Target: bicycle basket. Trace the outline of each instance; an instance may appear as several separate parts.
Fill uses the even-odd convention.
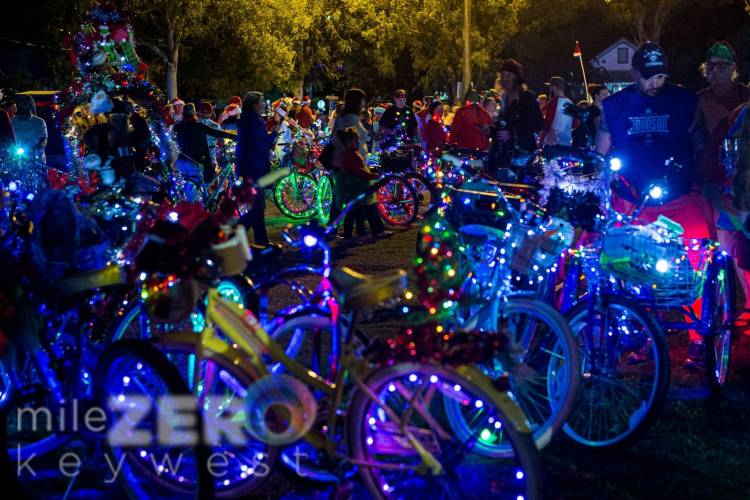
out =
[[[708,261],[706,248],[696,245],[690,249],[686,248],[679,236],[667,230],[660,223],[653,223],[645,226],[625,226],[612,228],[604,238],[600,261],[603,270],[624,281],[629,289],[642,299],[647,300],[658,307],[689,305],[701,295]]]
[[[575,230],[567,221],[553,218],[542,225],[533,227],[514,223],[510,230],[510,237],[511,245],[515,245],[511,260],[511,269],[517,274],[530,277],[542,275],[554,265],[562,252],[569,247],[573,240]]]

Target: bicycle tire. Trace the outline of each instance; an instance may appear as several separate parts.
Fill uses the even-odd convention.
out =
[[[307,174],[293,173],[284,177],[277,182],[274,188],[274,201],[278,209],[287,217],[298,220],[306,220],[312,218],[316,212],[316,206],[317,182]],[[297,179],[297,189],[291,184]]]
[[[328,225],[331,219],[331,212],[333,204],[334,191],[333,190],[333,177],[329,174],[323,174],[318,180],[317,188],[316,209],[318,221],[323,225]]]
[[[153,384],[155,376],[165,385],[168,395],[190,396],[190,390],[176,369],[157,348],[149,342],[132,339],[126,339],[110,344],[103,352],[96,369],[95,401],[99,403],[99,408],[106,408],[111,394],[106,384],[122,380],[123,386],[129,386],[130,378],[126,381],[121,372],[117,372],[118,363],[123,363],[129,359],[136,360],[138,370],[148,370],[149,379]],[[112,451],[119,463],[122,463],[121,485],[129,497],[135,499],[155,497],[155,493],[141,485],[141,479],[149,470],[153,471],[152,482],[167,490],[170,497],[179,494],[202,500],[214,498],[214,481],[208,467],[209,451],[201,442],[199,437],[199,443],[191,448],[196,464],[195,487],[180,488],[180,484],[185,484],[177,478],[171,481],[162,476],[163,470],[157,472],[144,464],[131,463],[132,457],[129,461],[123,452],[108,444],[108,448]],[[202,429],[202,415],[197,410],[190,415],[195,419],[195,429]],[[126,369],[125,373],[135,376],[134,372]]]
[[[622,322],[633,317],[634,324],[619,323],[617,339],[609,335],[613,330],[608,330],[608,338],[619,341],[619,332],[626,333],[622,340],[631,342],[625,345],[631,357],[626,360],[626,367],[635,354],[642,354],[645,360],[634,358],[633,371],[639,366],[653,365],[652,387],[643,393],[640,402],[638,393],[633,400],[633,410],[622,416],[622,421],[616,431],[611,432],[602,437],[591,436],[594,429],[591,412],[605,406],[605,391],[595,392],[605,386],[611,394],[618,379],[611,378],[605,381],[603,377],[611,375],[602,373],[600,368],[597,372],[587,371],[589,360],[596,352],[584,345],[587,341],[581,334],[589,315],[588,304],[584,301],[573,306],[566,316],[581,350],[582,377],[578,389],[577,398],[567,422],[563,428],[565,435],[579,445],[604,451],[624,448],[631,444],[647,431],[658,416],[666,398],[670,379],[668,346],[663,332],[651,315],[635,301],[625,296],[608,294],[600,297],[607,309],[598,315],[608,318],[613,315]],[[625,406],[626,400],[622,399],[616,406],[620,413],[629,412]],[[623,379],[629,373],[622,370],[613,374]],[[592,430],[587,437],[581,432],[587,428]],[[588,398],[588,404],[581,404],[582,399]],[[613,428],[614,420],[607,425],[603,426]],[[606,367],[611,372],[612,368]]]
[[[517,429],[515,418],[503,410],[510,401],[507,396],[493,389],[485,390],[479,381],[483,377],[471,368],[461,367],[454,369],[440,366],[412,363],[400,363],[373,371],[366,381],[369,393],[358,389],[352,398],[347,417],[347,432],[350,455],[356,463],[369,463],[368,467],[360,467],[360,476],[370,494],[377,499],[394,498],[391,494],[397,484],[387,468],[376,472],[378,462],[372,458],[386,453],[385,443],[390,433],[396,435],[400,432],[387,422],[387,416],[370,410],[374,397],[378,402],[374,407],[388,404],[380,394],[399,393],[408,389],[407,383],[430,385],[426,392],[437,386],[433,394],[444,391],[475,395],[474,407],[480,412],[491,416],[487,424],[480,423],[472,437],[473,441],[499,435],[510,441],[513,454],[503,459],[472,454],[472,486],[460,485],[460,498],[515,498],[535,499],[541,497],[542,471],[538,452],[529,433]],[[473,450],[473,443],[456,439],[443,429],[441,435],[439,420],[436,426],[425,417],[423,424],[431,429],[419,429],[419,441],[432,448],[437,457]],[[454,469],[444,476],[432,476],[427,473],[425,482],[412,486],[417,490],[404,494],[395,493],[395,498],[420,497],[452,498],[445,494],[445,477],[451,477],[463,482],[467,478]],[[403,438],[389,438],[399,449],[393,450],[393,460],[403,461],[393,464],[392,474],[400,473],[398,467],[415,455],[414,448]],[[478,474],[481,465],[483,473],[488,467],[495,486],[517,487],[517,491],[501,493],[493,490],[478,492],[479,481],[485,478]],[[407,486],[413,484],[418,476],[412,472],[408,472]],[[376,440],[372,435],[382,426],[385,434]],[[412,425],[402,424],[416,432],[418,420]],[[422,399],[414,402],[427,407],[431,404]],[[454,466],[447,458],[442,465],[449,467]],[[417,410],[411,412],[410,417],[421,413]],[[445,446],[440,447],[440,441],[447,441]],[[521,419],[523,414],[515,407]],[[441,419],[437,413],[434,418]]]
[[[491,379],[508,377],[510,388],[519,404],[527,415],[533,438],[538,449],[545,448],[564,424],[573,406],[580,377],[580,362],[577,342],[564,317],[550,305],[530,297],[509,297],[502,311],[503,317],[497,319],[502,323],[488,328],[494,331],[505,331],[514,336],[511,340],[513,352],[508,354],[511,358],[512,367],[503,366],[503,356],[498,357],[494,366],[479,366],[481,370]],[[454,403],[447,399],[446,411],[455,431],[465,436],[467,432]],[[504,454],[503,444],[493,445],[478,443],[477,447],[489,456]],[[484,308],[477,315],[489,317],[490,313]]]
[[[183,362],[181,356],[191,356],[199,349],[200,340],[197,335],[187,332],[174,332],[151,342],[178,370],[192,392],[197,384],[205,391],[205,379],[199,380],[194,376],[190,379],[182,368],[189,369]],[[205,361],[213,364],[212,370],[219,374],[219,378],[228,388],[227,381],[233,380],[240,385],[238,397],[245,398],[241,392],[261,377],[250,367],[249,363],[243,363],[246,359],[243,352],[236,350],[224,354],[211,351],[204,351]],[[266,487],[274,478],[273,472],[262,476],[251,474],[239,480],[226,483],[226,475],[222,477],[223,481],[217,481],[214,486],[216,498],[246,498]],[[273,464],[277,463],[279,448],[270,445],[263,448],[263,452],[267,458],[266,466],[270,469]],[[241,453],[247,454],[233,449],[231,453],[235,461],[239,459]],[[253,456],[259,451],[253,449]],[[242,369],[238,368],[240,364],[244,365]],[[240,475],[242,470],[240,465]]]
[[[726,383],[731,362],[731,356],[733,325],[735,314],[736,288],[735,275],[733,260],[728,256],[721,256],[709,266],[703,290],[702,301],[701,322],[704,326],[705,369],[708,385],[714,392]],[[710,317],[708,324],[703,322],[706,316]]]
[[[411,225],[416,218],[419,210],[419,201],[417,193],[405,178],[397,175],[386,175],[378,181],[380,185],[376,191],[377,203],[377,208],[380,215],[386,224],[399,227],[405,227]]]
[[[4,404],[3,411],[10,415],[15,415],[15,418],[6,418],[6,453],[10,460],[17,464],[34,456],[42,456],[57,450],[74,438],[74,433],[62,433],[52,430],[49,434],[34,441],[29,441],[22,444],[14,441],[15,435],[10,432],[9,426],[13,424],[17,432],[18,421],[21,417],[19,412],[23,410],[15,404],[19,401],[14,395],[17,389],[5,384],[11,380],[7,374],[6,363],[0,360],[0,378],[3,382],[3,390],[10,391],[9,398]],[[50,394],[45,390],[44,395],[45,401],[36,408],[54,408],[55,405],[48,401]],[[50,425],[54,427],[56,423],[54,422],[55,412],[51,412],[53,420]],[[45,389],[45,385],[40,382],[40,386]]]
[[[415,190],[418,196],[418,200],[419,204],[418,209],[418,217],[421,219],[437,205],[440,198],[440,194],[434,184],[421,174],[410,172],[403,175],[409,183]]]

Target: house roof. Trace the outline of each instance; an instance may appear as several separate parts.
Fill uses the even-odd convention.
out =
[[[616,41],[605,49],[600,52],[593,57],[590,62],[592,65],[596,66],[597,61],[603,57],[609,52],[613,50],[620,45],[624,43],[630,47],[633,51],[637,50],[637,46],[631,41],[624,37],[621,37]]]

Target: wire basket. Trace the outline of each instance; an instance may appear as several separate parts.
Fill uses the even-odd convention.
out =
[[[604,238],[600,260],[602,270],[625,282],[627,288],[640,298],[649,302],[658,307],[690,305],[701,296],[710,254],[710,247],[694,243],[688,247],[673,233],[663,231],[663,227],[656,224],[650,224],[646,226],[625,226],[613,228]]]
[[[554,267],[558,258],[564,250],[568,248],[572,242],[574,234],[574,229],[568,222],[558,219],[553,219],[540,226],[530,226],[519,224],[511,225],[509,238],[511,249],[511,269],[520,276],[535,277],[542,276]]]

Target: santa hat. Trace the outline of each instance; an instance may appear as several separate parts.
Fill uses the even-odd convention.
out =
[[[176,98],[172,100],[173,107],[174,106],[185,106],[185,102],[182,100],[178,98]]]
[[[239,105],[235,104],[229,104],[225,110],[225,113],[229,116],[236,116],[240,114],[241,112],[241,108]]]
[[[219,117],[217,121],[220,124],[228,118],[233,116],[237,116],[241,113],[241,109],[239,105],[235,104],[231,104],[226,107],[224,111]]]
[[[229,99],[228,103],[228,107],[230,105],[235,105],[240,106],[242,105],[242,101],[241,97],[237,96],[233,96],[233,97]]]
[[[310,104],[310,100],[311,101],[309,96],[305,95],[302,100],[302,104]]]

